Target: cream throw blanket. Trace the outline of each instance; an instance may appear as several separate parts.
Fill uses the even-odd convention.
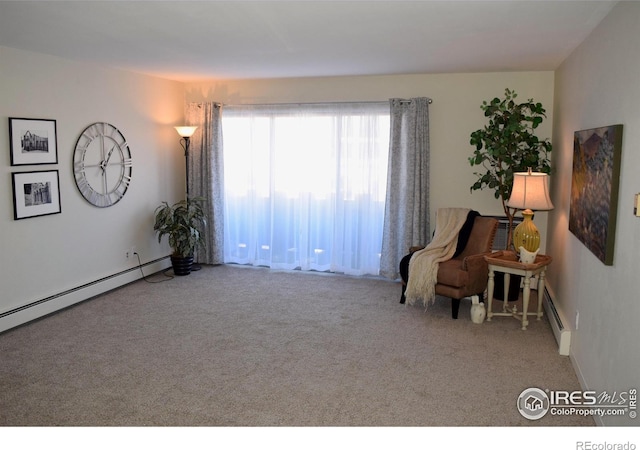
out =
[[[459,233],[467,218],[470,209],[460,208],[442,208],[437,210],[435,234],[432,241],[423,249],[415,252],[410,259],[408,282],[405,293],[406,303],[413,305],[415,301],[421,299],[425,308],[435,300],[435,288],[439,263],[451,259],[455,252]]]

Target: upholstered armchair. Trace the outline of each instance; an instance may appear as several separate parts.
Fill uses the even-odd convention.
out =
[[[484,256],[491,253],[498,225],[498,221],[494,218],[480,216],[476,213],[469,215],[468,222],[460,232],[457,250],[452,259],[439,263],[435,291],[436,295],[448,297],[452,299],[452,318],[457,320],[461,299],[478,295],[481,301],[488,282],[488,265]],[[404,294],[408,277],[408,264],[412,253],[422,247],[412,247],[409,254],[404,258],[400,265],[400,270],[403,281],[401,304],[405,301]]]

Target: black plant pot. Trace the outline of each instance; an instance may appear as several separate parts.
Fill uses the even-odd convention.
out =
[[[177,276],[185,276],[190,274],[192,270],[193,262],[194,259],[193,256],[185,257],[171,256],[171,260],[174,274]]]
[[[510,274],[510,280],[509,289],[507,297],[507,301],[517,301],[519,298],[520,290],[521,276]],[[504,301],[504,273],[500,272],[495,272],[494,283],[494,289],[493,298],[497,300]]]

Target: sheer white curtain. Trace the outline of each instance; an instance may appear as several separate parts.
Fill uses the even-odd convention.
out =
[[[224,262],[269,266],[273,268],[330,271],[358,275],[379,273],[386,187],[389,140],[389,103],[332,104],[297,104],[293,105],[225,106],[222,118],[225,178]]]

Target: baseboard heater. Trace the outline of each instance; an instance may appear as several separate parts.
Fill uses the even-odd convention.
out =
[[[43,317],[63,309],[140,279],[143,277],[142,268],[151,268],[151,273],[157,272],[171,266],[167,263],[170,257],[166,256],[87,283],[10,310],[0,313],[0,333],[15,327]]]
[[[556,308],[547,288],[545,288],[543,305],[555,337],[559,347],[559,355],[569,356],[571,334],[571,330],[565,325],[567,322]]]

